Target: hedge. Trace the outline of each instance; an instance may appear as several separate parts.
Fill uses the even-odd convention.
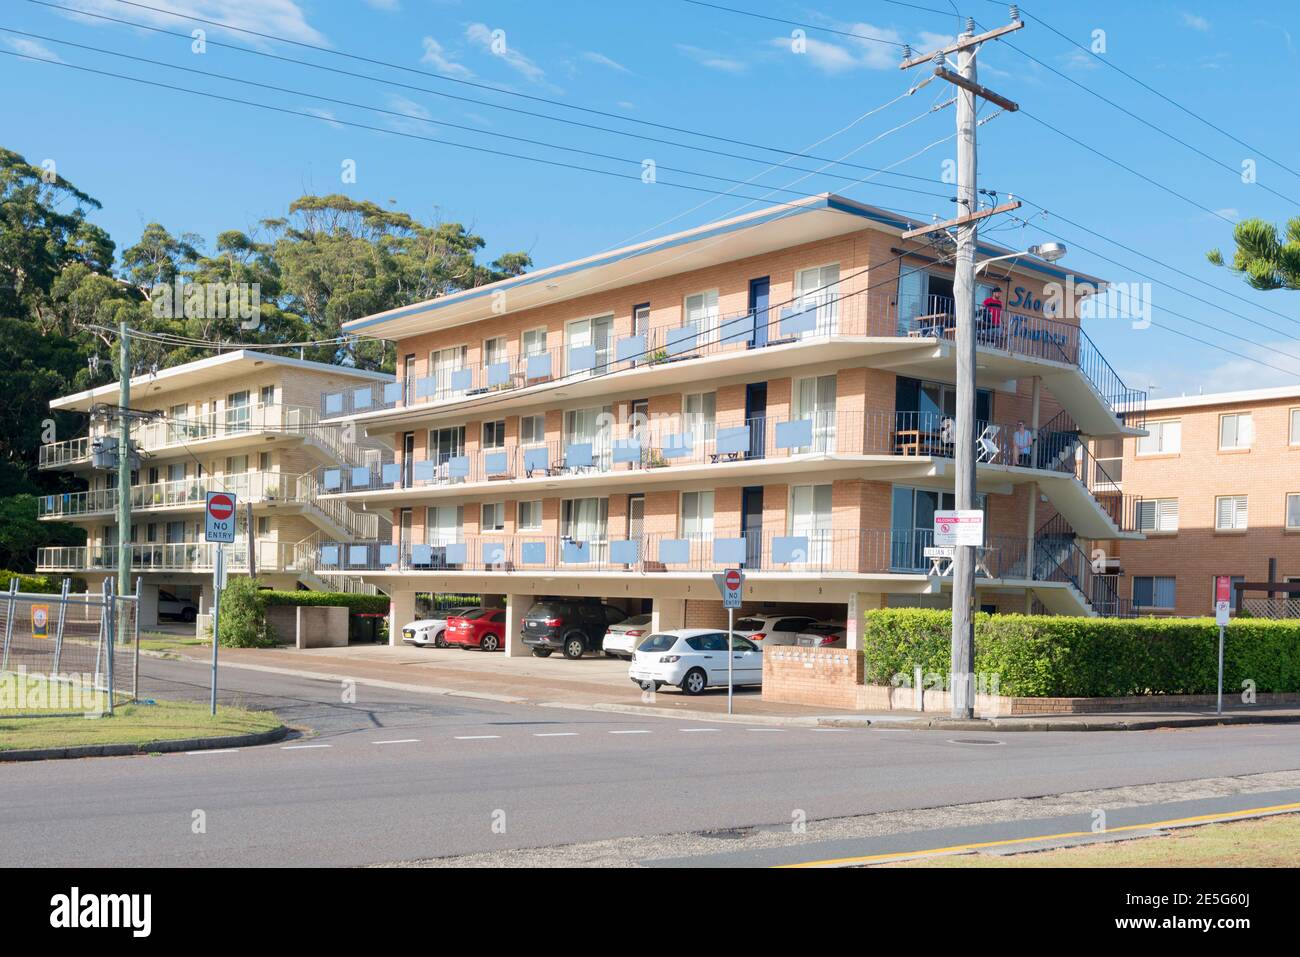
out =
[[[9,591],[14,577],[18,579],[18,588],[19,592],[48,594],[60,594],[62,587],[62,578],[57,579],[48,575],[34,575],[5,570],[0,570],[0,591]]]
[[[316,591],[285,591],[263,590],[261,593],[267,606],[340,606],[349,608],[352,613],[374,613],[387,614],[390,606],[390,598],[384,594],[372,595],[349,593],[339,593]]]
[[[1216,691],[1218,630],[1213,619],[1109,618],[977,614],[975,621],[975,675],[998,676],[998,694],[1028,697],[1099,697],[1165,694],[1212,694]],[[951,618],[948,610],[886,609],[867,612],[864,634],[866,681],[888,685],[896,674],[911,676],[918,665],[927,674],[948,675],[951,669]],[[1226,627],[1224,692],[1238,695],[1248,679],[1259,692],[1300,692],[1300,621],[1237,620]]]

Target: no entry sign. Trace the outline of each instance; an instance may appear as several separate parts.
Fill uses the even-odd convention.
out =
[[[741,607],[744,579],[743,571],[733,568],[712,576],[723,600],[723,608],[734,609]]]
[[[236,496],[232,493],[209,491],[206,497],[205,522],[205,540],[209,542],[234,543],[235,525]]]

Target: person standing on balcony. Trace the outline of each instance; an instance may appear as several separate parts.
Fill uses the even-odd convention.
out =
[[[1016,455],[1017,465],[1027,467],[1032,465],[1033,434],[1026,426],[1023,420],[1018,420],[1017,428],[1013,435],[1013,443]]]
[[[981,340],[987,342],[995,342],[1000,338],[1001,328],[1001,321],[1004,305],[1002,300],[1000,287],[994,287],[989,294],[981,304],[981,320],[979,324],[982,333]]]

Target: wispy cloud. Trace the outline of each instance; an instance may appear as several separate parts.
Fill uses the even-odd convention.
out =
[[[679,52],[705,67],[722,72],[736,74],[744,72],[747,68],[747,63],[743,60],[715,51],[686,44],[679,44],[675,46]]]
[[[331,126],[337,129],[344,128],[337,120],[336,114],[327,109],[312,107],[306,107],[306,112],[328,121]]]
[[[386,124],[395,131],[413,133],[425,136],[431,135],[437,128],[425,121],[431,118],[430,112],[421,104],[397,94],[387,94],[386,99],[387,109],[408,115],[406,116],[385,116]]]
[[[162,11],[227,23],[234,27],[317,45],[329,45],[326,37],[308,23],[306,14],[295,0],[149,0],[150,9],[139,6],[129,8],[131,17],[141,21],[175,30],[182,21]],[[79,7],[89,12],[118,17],[123,15],[123,6],[113,0],[80,0]],[[234,33],[206,24],[194,24],[211,34],[220,33],[241,37],[245,41],[264,45],[264,41],[250,40],[247,34]],[[62,14],[85,24],[106,25],[106,21],[83,17],[71,12]]]
[[[603,54],[595,51],[585,51],[581,54],[582,58],[592,63],[606,67],[615,71],[627,74],[631,74],[632,71],[622,64]]]
[[[434,66],[438,71],[451,76],[462,78],[472,77],[473,73],[469,68],[455,60],[436,39],[431,36],[425,36],[422,41],[424,50],[420,62]]]
[[[1202,32],[1210,32],[1211,28],[1211,24],[1208,20],[1201,16],[1188,11],[1181,11],[1180,13],[1182,24],[1190,29]]]
[[[40,59],[62,62],[61,58],[47,47],[39,42],[28,38],[18,37],[6,38],[6,43],[18,53]]]
[[[502,60],[512,69],[534,84],[547,85],[545,70],[535,63],[521,51],[512,45],[503,32],[494,37],[494,30],[485,24],[476,22],[469,25],[466,31],[466,38],[485,51]]]

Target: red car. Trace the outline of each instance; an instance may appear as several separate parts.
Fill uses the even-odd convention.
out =
[[[445,631],[445,639],[448,644],[466,648],[477,647],[484,651],[499,651],[504,644],[505,610],[490,608],[477,608],[460,615],[449,618]]]

